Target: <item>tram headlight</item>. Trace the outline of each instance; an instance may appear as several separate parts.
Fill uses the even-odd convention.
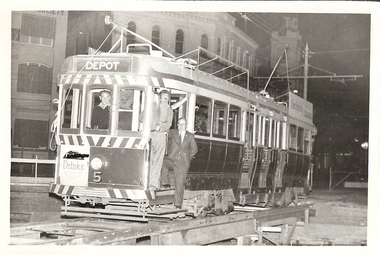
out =
[[[103,168],[104,164],[104,161],[99,157],[95,157],[91,160],[90,164],[92,169],[93,168],[95,170],[101,170],[99,169]]]

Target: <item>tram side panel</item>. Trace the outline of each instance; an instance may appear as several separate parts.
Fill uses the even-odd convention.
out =
[[[310,188],[308,182],[308,174],[310,162],[310,155],[305,155],[299,154],[290,151],[288,154],[288,161],[285,167],[283,179],[283,185],[286,189],[286,187],[294,188],[298,194],[309,194]]]
[[[136,189],[142,189],[145,176],[141,170],[144,169],[144,165],[146,160],[146,151],[141,149],[119,148],[106,148],[92,147],[90,150],[90,163],[96,158],[99,157],[105,158],[107,163],[103,167],[102,169],[95,169],[90,165],[89,169],[88,182],[88,187],[106,187],[110,185],[113,187],[120,187]]]
[[[252,191],[259,192],[260,185],[259,182],[260,170],[262,169],[263,161],[264,148],[262,147],[256,147],[255,150],[255,161],[257,162],[254,167],[253,172],[253,180],[251,185],[252,187]]]
[[[237,190],[239,185],[242,162],[243,146],[238,144],[200,139],[197,139],[198,153],[192,161],[188,174],[186,189],[191,190],[213,190],[230,189]]]
[[[278,150],[272,149],[271,151],[271,155],[270,160],[266,181],[267,186],[272,187],[273,192],[275,192],[276,185],[275,184],[275,174],[277,166],[279,155]]]

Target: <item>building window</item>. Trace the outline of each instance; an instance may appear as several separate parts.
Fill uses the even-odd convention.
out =
[[[230,55],[229,60],[233,62],[237,61],[236,60],[236,53],[237,55],[236,50],[238,49],[236,49],[234,41],[232,41],[230,45]]]
[[[52,87],[52,68],[40,64],[34,63],[23,63],[19,65],[18,76],[17,91],[20,92],[39,94],[43,94],[50,95]]]
[[[136,39],[135,35],[131,34],[132,33],[127,32],[127,45],[136,43]],[[129,30],[135,33],[136,33],[136,24],[133,22],[129,22],[127,28]]]
[[[201,47],[205,49],[208,49],[208,39],[207,35],[203,34],[201,37]]]
[[[158,46],[160,46],[160,28],[156,25],[155,25],[152,30],[152,42]],[[153,49],[157,50],[157,47],[153,46]]]
[[[248,56],[249,59],[248,64],[247,70],[248,68],[250,72],[253,73],[254,73],[254,58],[253,60],[252,56]]]
[[[21,148],[32,148],[47,149],[47,137],[49,137],[48,128],[48,122],[46,121],[35,120],[21,119],[15,119],[14,130],[13,146]]]
[[[12,28],[12,29],[11,33],[12,31],[11,40],[14,41],[20,41],[20,29],[18,29]]]
[[[184,38],[184,33],[181,29],[177,30],[176,34],[175,49],[175,53],[182,54],[183,54]]]
[[[241,54],[242,56],[241,52],[241,48],[239,45],[236,50],[236,61],[235,63],[239,65],[241,65],[241,59],[242,61]]]
[[[28,43],[49,46],[53,46],[54,39],[55,35],[55,20],[51,18],[23,14],[22,19],[20,41]]]
[[[218,38],[217,43],[217,55],[220,55],[221,53],[221,40],[222,39]]]
[[[243,66],[248,69],[249,69],[249,63],[248,65],[249,58],[248,53],[246,50],[243,54]]]
[[[228,41],[227,43],[226,41],[225,47],[225,51],[224,58],[229,59],[230,46]]]

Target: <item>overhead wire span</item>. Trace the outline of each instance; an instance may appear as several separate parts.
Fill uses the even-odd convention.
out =
[[[272,36],[273,31],[275,31],[278,29],[276,28],[268,22],[267,22],[269,25],[269,29],[268,27],[264,27],[260,24],[255,21],[254,21],[248,17],[247,13],[243,14],[244,13],[239,12],[240,16],[244,19],[248,20],[249,21],[253,24],[261,29],[268,35]],[[278,37],[271,38],[280,43],[282,43],[281,39]],[[262,18],[258,16],[259,15],[252,13],[248,13],[252,15],[253,15],[258,18],[262,19]],[[297,53],[296,50],[290,49],[289,48],[289,52],[296,53]]]

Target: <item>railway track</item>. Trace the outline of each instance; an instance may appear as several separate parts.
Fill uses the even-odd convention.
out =
[[[312,203],[283,208],[262,210],[245,210],[241,208],[229,214],[220,216],[209,215],[204,218],[179,217],[173,220],[161,218],[150,220],[146,223],[104,219],[90,218],[64,219],[60,221],[17,225],[10,226],[10,245],[84,245],[88,244],[95,245],[134,245],[138,244],[155,245],[205,245],[229,239],[247,236],[255,236],[257,244],[268,243],[276,245],[285,245],[289,244],[296,225],[308,223],[309,213]]]

